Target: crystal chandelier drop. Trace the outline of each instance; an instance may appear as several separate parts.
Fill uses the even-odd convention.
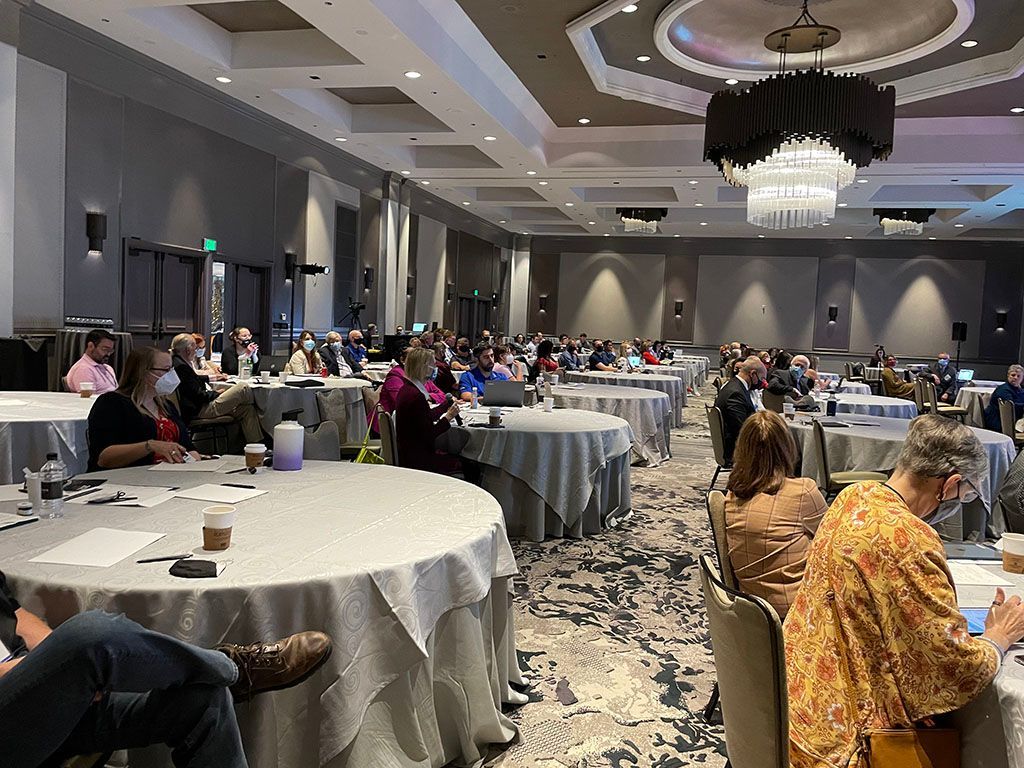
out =
[[[935,209],[874,209],[874,215],[878,216],[885,236],[896,234],[913,235],[922,235],[924,225],[935,212]]]
[[[657,232],[658,222],[667,216],[668,210],[664,208],[617,208],[616,212],[620,217],[624,227],[624,231],[628,233],[637,232],[647,234],[653,234]]]
[[[863,75],[841,75],[823,70],[823,50],[839,41],[840,30],[820,24],[808,13],[805,0],[803,12],[794,25],[773,32],[765,38],[765,46],[780,53],[780,71],[741,92],[726,90],[712,95],[707,111],[704,159],[714,161],[730,184],[748,187],[747,222],[768,229],[815,226],[834,218],[838,191],[854,182],[857,168],[869,165],[872,159],[886,159],[892,150],[896,91],[891,87],[880,88]],[[786,54],[814,52],[816,65],[808,70],[785,72]]]

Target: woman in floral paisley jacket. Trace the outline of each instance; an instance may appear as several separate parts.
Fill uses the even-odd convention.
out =
[[[1024,638],[1024,609],[1019,598],[997,590],[982,637],[971,638],[959,609],[941,541],[930,524],[957,511],[958,504],[977,496],[972,480],[985,470],[986,456],[972,431],[953,420],[938,416],[922,416],[912,421],[893,476],[887,483],[860,483],[843,491],[825,515],[813,540],[802,585],[784,623],[789,704],[790,754],[792,768],[864,766],[861,750],[866,731],[878,728],[905,728],[936,715],[956,710],[977,696],[993,679],[1010,644]]]

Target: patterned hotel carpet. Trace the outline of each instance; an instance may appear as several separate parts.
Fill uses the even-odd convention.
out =
[[[717,768],[725,764],[722,726],[705,724],[700,716],[715,679],[697,568],[697,556],[712,549],[703,496],[714,467],[702,398],[691,398],[684,414],[684,427],[673,431],[672,459],[656,469],[632,468],[634,516],[620,528],[578,542],[569,539],[514,543],[521,572],[517,592],[517,645],[531,681],[530,703],[510,713],[521,730],[521,739],[487,764],[496,768],[593,768],[597,766],[659,768],[699,765]]]

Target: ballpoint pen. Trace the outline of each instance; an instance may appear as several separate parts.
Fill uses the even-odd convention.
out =
[[[192,558],[193,554],[191,553],[185,553],[183,554],[171,555],[140,559],[136,561],[139,564],[151,563]]]

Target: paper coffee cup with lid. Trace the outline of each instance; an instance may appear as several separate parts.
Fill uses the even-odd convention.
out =
[[[212,505],[203,509],[204,524],[203,531],[204,549],[210,551],[226,550],[230,545],[231,536],[237,509],[231,505]]]
[[[1018,574],[1024,573],[1024,534],[1007,532],[1003,534],[1001,539],[1002,549],[1002,560],[1003,570],[1007,572]]]

